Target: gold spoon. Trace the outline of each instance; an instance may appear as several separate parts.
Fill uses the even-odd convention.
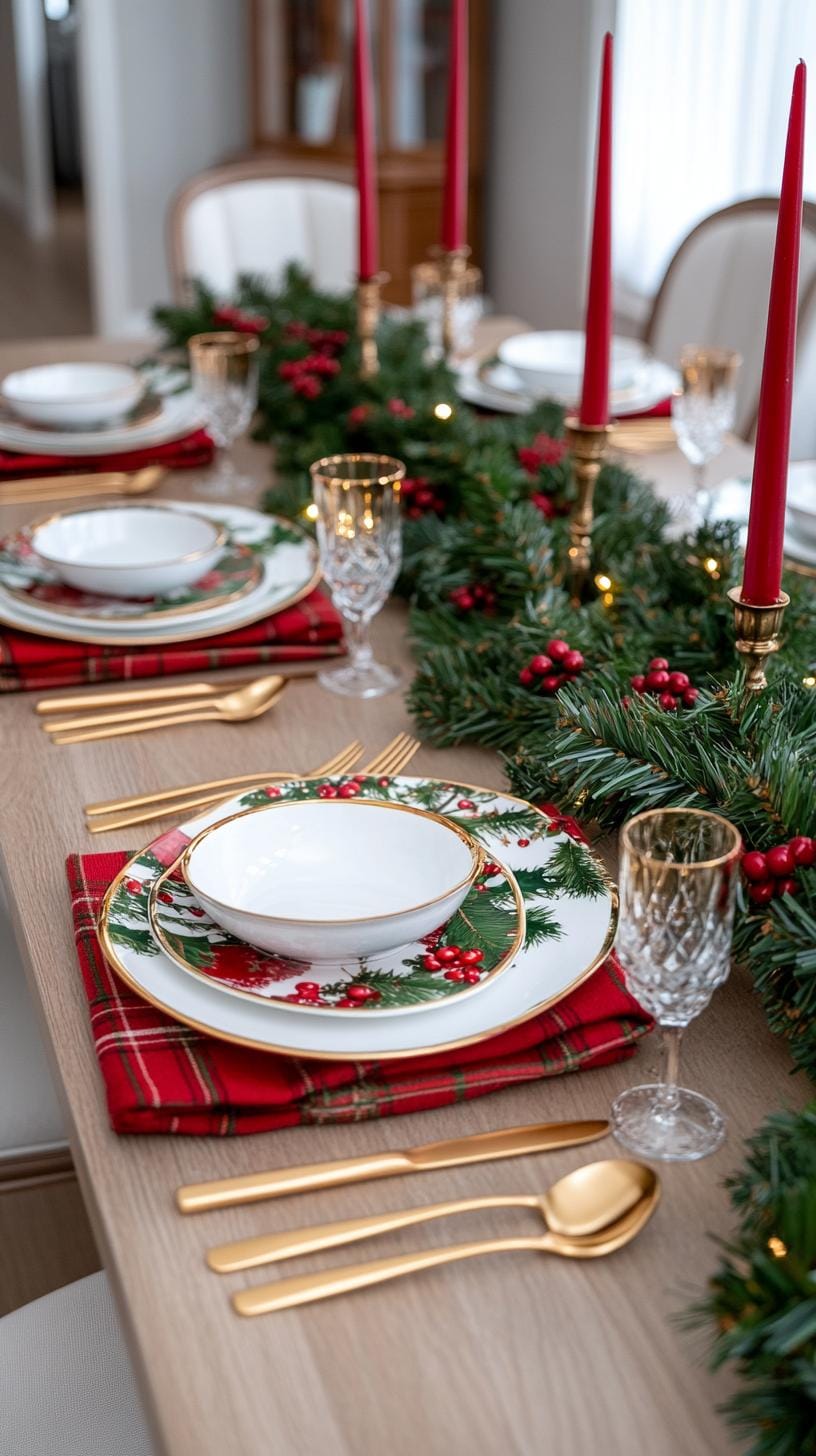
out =
[[[211,1249],[206,1256],[209,1267],[218,1273],[229,1273],[356,1242],[361,1239],[464,1212],[489,1208],[520,1207],[537,1209],[551,1232],[579,1238],[596,1232],[634,1207],[651,1187],[655,1176],[642,1164],[626,1160],[611,1160],[589,1164],[557,1182],[544,1194],[504,1195],[476,1197],[361,1217],[235,1241]]]
[[[58,724],[42,725],[54,735],[51,740],[54,744],[71,744],[92,741],[190,723],[219,721],[228,722],[243,722],[259,717],[279,699],[286,687],[286,680],[277,675],[253,681],[241,689],[199,705],[188,703],[176,706],[187,711],[172,709],[146,709],[143,714],[114,714],[82,720],[83,731],[90,722],[101,722],[107,726],[93,727],[88,731],[68,732]]]
[[[226,718],[244,718],[247,708],[266,702],[270,692],[276,692],[285,682],[284,676],[277,674],[268,674],[201,702],[172,702],[146,707],[129,707],[122,711],[94,714],[85,713],[80,716],[52,720],[40,725],[46,733],[56,734],[96,727],[163,717],[172,714],[201,711],[214,711]]]
[[[166,467],[154,465],[130,473],[124,472],[89,473],[32,478],[0,486],[0,505],[23,504],[89,498],[101,495],[128,496],[142,496],[156,488],[166,473]]]
[[[312,1274],[289,1278],[235,1294],[231,1302],[239,1314],[250,1317],[307,1303],[383,1282],[414,1272],[489,1253],[529,1250],[554,1254],[561,1257],[582,1259],[602,1257],[617,1250],[633,1239],[649,1219],[659,1200],[660,1186],[657,1177],[649,1168],[642,1167],[643,1184],[638,1200],[623,1213],[616,1213],[616,1198],[610,1200],[610,1220],[595,1233],[583,1236],[551,1230],[542,1236],[505,1237],[425,1250]],[[588,1186],[578,1182],[575,1213],[579,1225],[586,1220]],[[572,1174],[559,1181],[565,1186],[559,1197],[562,1215],[567,1216],[570,1200],[570,1186],[576,1175]],[[607,1163],[597,1164],[599,1184],[592,1192],[601,1199]]]

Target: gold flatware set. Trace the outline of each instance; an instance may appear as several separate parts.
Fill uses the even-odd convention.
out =
[[[55,744],[64,745],[94,741],[189,724],[208,722],[240,723],[260,717],[278,702],[287,685],[286,677],[272,673],[229,691],[196,702],[188,698],[178,702],[138,708],[134,707],[103,714],[89,713],[47,722],[42,725]]]
[[[601,1258],[630,1242],[645,1225],[659,1201],[660,1187],[656,1174],[647,1166],[623,1158],[588,1164],[566,1175],[541,1194],[498,1194],[448,1201],[252,1237],[212,1247],[205,1256],[209,1267],[219,1274],[233,1273],[331,1249],[404,1228],[473,1211],[498,1208],[534,1209],[545,1223],[546,1232],[495,1238],[425,1250],[283,1279],[233,1294],[232,1303],[237,1313],[249,1317],[294,1307],[463,1259],[491,1253],[531,1250],[577,1259]],[[412,1149],[277,1170],[182,1187],[176,1194],[181,1213],[197,1213],[293,1194],[386,1177],[550,1151],[580,1145],[608,1135],[608,1122],[597,1120],[514,1127],[416,1147]]]
[[[22,505],[30,503],[91,499],[97,496],[136,497],[145,495],[157,488],[166,473],[165,467],[154,465],[132,472],[124,471],[75,473],[58,476],[31,477],[24,480],[15,480],[0,484],[0,505]]]

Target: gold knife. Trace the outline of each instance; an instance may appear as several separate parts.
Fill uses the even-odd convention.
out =
[[[422,1145],[409,1150],[379,1153],[309,1165],[304,1165],[183,1186],[176,1192],[177,1206],[182,1213],[202,1212],[297,1193],[373,1179],[536,1153],[583,1144],[606,1136],[610,1127],[606,1119],[547,1123],[515,1127]]]

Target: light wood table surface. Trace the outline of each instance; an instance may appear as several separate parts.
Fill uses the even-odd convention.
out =
[[[15,923],[54,1062],[82,1187],[122,1316],[157,1443],[166,1456],[304,1456],[331,1451],[334,1456],[500,1456],[714,1456],[729,1447],[716,1407],[730,1381],[706,1374],[700,1341],[678,1331],[669,1318],[700,1291],[717,1258],[709,1234],[726,1234],[731,1224],[721,1179],[740,1159],[740,1143],[773,1107],[805,1101],[807,1086],[791,1072],[785,1047],[772,1037],[746,979],[736,973],[688,1034],[683,1075],[688,1085],[715,1096],[729,1116],[729,1138],[719,1154],[697,1165],[665,1165],[663,1204],[637,1243],[607,1260],[583,1266],[529,1253],[473,1261],[319,1305],[251,1321],[240,1321],[228,1303],[231,1290],[272,1277],[272,1270],[219,1278],[204,1267],[205,1248],[240,1236],[471,1194],[538,1190],[593,1157],[616,1156],[612,1139],[586,1149],[352,1187],[183,1219],[174,1209],[174,1191],[185,1182],[367,1152],[537,1120],[604,1116],[617,1091],[654,1075],[657,1047],[650,1037],[633,1061],[575,1076],[564,1076],[418,1116],[365,1123],[319,1126],[231,1139],[114,1136],[109,1128],[73,944],[63,864],[69,852],[123,848],[121,836],[90,838],[83,829],[82,805],[92,800],[268,766],[304,769],[356,735],[373,751],[411,723],[399,694],[365,705],[334,698],[307,682],[292,685],[271,716],[245,726],[211,725],[57,749],[39,732],[31,694],[0,698],[0,852]],[[534,1214],[508,1210],[388,1236],[353,1259],[537,1225]],[[503,776],[494,755],[475,749],[439,751],[423,747],[413,765],[419,771],[499,787]],[[402,608],[395,604],[383,613],[373,634],[383,658],[408,663]],[[688,469],[676,453],[637,459],[640,473],[659,476],[663,489],[682,489]],[[12,367],[65,355],[64,344],[1,346],[0,376]],[[186,472],[168,480],[161,494],[192,497],[212,489],[212,472]],[[244,453],[251,502],[267,479],[268,452],[248,445]],[[70,356],[132,357],[133,347],[71,341]],[[720,475],[745,468],[746,448],[733,444],[717,464]],[[27,518],[25,508],[0,512],[2,531]],[[133,849],[158,830],[130,834]],[[322,1264],[349,1262],[342,1249]],[[312,1266],[297,1259],[286,1274]]]

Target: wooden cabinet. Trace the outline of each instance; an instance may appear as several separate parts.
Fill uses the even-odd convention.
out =
[[[410,302],[410,269],[439,238],[444,162],[444,137],[447,97],[450,0],[369,0],[376,90],[382,267],[392,276],[385,296],[396,302]],[[255,154],[277,155],[288,160],[309,159],[311,172],[321,158],[333,166],[347,166],[350,181],[354,178],[352,47],[354,20],[353,0],[251,0],[253,142]],[[470,158],[469,239],[477,262],[480,254],[489,0],[470,0]]]

